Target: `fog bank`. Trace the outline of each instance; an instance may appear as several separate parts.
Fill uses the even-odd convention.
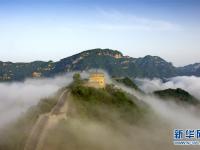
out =
[[[200,77],[192,76],[176,76],[178,77],[169,78],[167,82],[164,82],[160,79],[152,79],[154,80],[146,79],[141,79],[137,78],[136,81],[141,89],[146,92],[148,93],[152,92],[156,90],[163,90],[169,88],[173,88],[173,89],[177,88],[181,88],[187,91],[194,96],[200,100]]]
[[[172,126],[172,130],[175,128],[193,128],[191,129],[199,128],[200,120],[200,112],[198,107],[190,105],[180,105],[176,103],[175,104],[175,100],[169,101],[164,100],[155,96],[156,95],[148,94],[144,94],[137,91],[133,89],[127,87],[120,84],[117,84],[120,88],[129,93],[135,96],[141,101],[148,105],[157,115],[159,120],[160,119],[169,124]],[[161,90],[169,88],[181,88],[189,92],[195,96],[200,99],[199,90],[200,92],[200,78],[198,77],[190,76],[192,77],[176,77],[169,79],[169,81],[165,83],[158,79],[151,80],[147,79],[137,79],[137,82],[139,82],[139,86],[144,92],[149,93],[150,93],[156,90]]]
[[[24,112],[31,106],[36,105],[41,98],[44,98],[50,96],[55,93],[58,89],[69,84],[72,80],[72,73],[71,73],[60,76],[54,77],[55,78],[34,79],[27,79],[23,82],[2,83],[0,83],[0,127],[11,121],[17,117],[23,112]]]

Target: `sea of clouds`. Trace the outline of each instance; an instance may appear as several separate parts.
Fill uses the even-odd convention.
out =
[[[179,88],[181,88],[187,91],[194,96],[199,99],[200,99],[200,77],[192,76],[179,76],[171,78],[170,78],[165,82],[164,82],[160,79],[152,79],[154,80],[146,79],[141,79],[137,78],[136,81],[141,89],[147,93],[150,93],[157,90],[162,90],[170,88],[174,89]]]
[[[52,95],[59,89],[67,85],[72,82],[73,73],[70,73],[63,75],[52,78],[34,79],[27,79],[22,82],[0,83],[0,127],[8,123],[16,118],[22,113],[26,111],[29,107],[37,104],[41,99]],[[146,79],[141,79],[137,78],[136,80],[138,84],[140,89],[141,89],[147,93],[150,93],[157,90],[161,90],[169,88],[181,88],[187,91],[200,100],[200,77],[190,76],[178,76],[171,78],[166,82],[164,82],[160,79],[152,79],[154,80]],[[174,114],[179,114],[175,111],[179,110],[180,114],[179,118],[184,114],[189,119],[194,118],[194,115],[184,111],[188,111],[193,108],[187,108],[187,110],[178,106],[175,104],[169,104],[155,97],[141,95],[136,92],[132,92],[134,91],[120,85],[120,87],[130,93],[130,91],[133,95],[137,95],[139,99],[141,99],[150,106],[161,115],[166,118],[170,118],[175,121],[179,119],[174,118]],[[112,82],[108,74],[105,72],[107,82],[112,84]],[[89,75],[86,73],[81,73],[84,78]],[[198,122],[199,124],[199,119]]]
[[[172,101],[171,102],[162,100],[155,96],[141,93],[119,84],[117,86],[129,93],[135,96],[144,103],[148,105],[156,114],[155,118],[151,118],[152,127],[146,128],[138,126],[132,126],[120,124],[121,127],[125,133],[121,132],[112,131],[113,129],[108,128],[97,122],[80,122],[80,120],[76,120],[76,122],[71,122],[73,128],[69,130],[73,132],[74,136],[81,139],[80,142],[84,139],[85,143],[89,143],[89,147],[95,148],[92,146],[97,146],[97,148],[112,149],[122,150],[123,149],[148,149],[152,150],[159,149],[167,150],[176,149],[184,149],[183,147],[177,147],[173,146],[172,141],[173,134],[172,133],[174,128],[192,129],[199,128],[200,120],[199,113],[194,106],[188,106],[184,107],[178,105]],[[26,111],[29,107],[37,104],[41,98],[47,97],[52,95],[59,89],[71,83],[72,79],[73,73],[62,75],[54,78],[34,79],[28,79],[23,82],[0,83],[0,127],[10,122],[18,117],[22,113]],[[156,90],[160,90],[170,88],[181,88],[189,92],[196,97],[200,99],[200,78],[192,76],[188,77],[184,76],[185,77],[178,77],[170,78],[166,83],[159,79],[137,79],[138,86],[147,93],[150,93]],[[106,72],[106,83],[114,83]],[[101,140],[94,140],[96,136],[98,136],[101,135]],[[87,77],[88,73],[83,73],[82,76]],[[64,128],[58,129],[63,133]],[[193,149],[190,147],[186,147],[185,149]],[[55,140],[54,134],[53,139]]]
[[[190,76],[176,76],[178,77],[169,78],[166,83],[165,81],[164,83],[161,79],[142,79],[136,78],[136,82],[140,89],[144,91],[146,94],[141,93],[129,88],[122,85],[120,85],[120,89],[121,88],[127,92],[135,96],[140,100],[149,106],[160,118],[162,120],[169,123],[174,128],[182,128],[186,129],[189,128],[196,129],[194,128],[199,128],[200,120],[200,114],[199,107],[194,106],[190,105],[180,105],[176,103],[174,102],[176,101],[168,101],[164,100],[154,95],[148,93],[151,93],[157,90],[162,90],[170,88],[174,89],[179,88],[181,88],[187,91],[194,96],[200,100],[200,77]]]
[[[69,84],[72,80],[72,72],[71,74],[67,74],[53,78],[35,79],[26,79],[25,81],[21,82],[1,83],[0,84],[0,127],[8,123],[16,118],[22,113],[26,111],[29,107],[37,104],[41,99],[52,95],[59,89]]]
[[[63,147],[66,147],[72,150],[75,149],[85,149],[89,150],[98,149],[111,149],[122,150],[126,149],[155,150],[183,150],[187,150],[198,149],[198,147],[173,146],[173,129],[198,129],[200,122],[199,111],[196,110],[195,106],[191,106],[187,105],[186,106],[180,105],[172,101],[166,101],[159,98],[151,94],[144,94],[127,87],[121,84],[114,82],[109,76],[106,72],[104,72],[106,76],[106,83],[113,83],[118,87],[131,94],[138,98],[138,100],[147,105],[153,112],[153,116],[152,113],[148,114],[149,119],[147,124],[143,125],[131,124],[127,124],[118,118],[112,118],[115,125],[121,128],[118,130],[112,126],[111,127],[96,121],[92,120],[87,120],[83,121],[77,118],[69,120],[62,126],[58,126],[57,128],[53,128],[48,136],[49,140],[46,145],[45,150],[52,146],[48,144],[55,142],[55,139],[58,139],[59,146],[64,143]],[[158,79],[151,80],[147,79],[140,79],[140,88],[144,87],[148,87],[149,92],[156,90],[170,88],[182,88],[186,90],[186,87],[189,88],[185,83],[191,83],[188,80],[195,77],[176,77],[168,80],[171,86],[165,86],[162,84],[167,84]],[[159,81],[159,85],[158,83],[157,86],[152,86],[153,89],[151,89],[149,82],[153,83]],[[71,140],[72,136],[75,139]],[[178,87],[178,81],[180,82],[179,85]],[[174,80],[177,79],[177,82]],[[109,113],[113,113],[112,111]],[[66,139],[68,139],[66,143]],[[170,83],[173,82],[174,84]]]

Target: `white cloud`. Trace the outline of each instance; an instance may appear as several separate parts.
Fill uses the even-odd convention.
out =
[[[199,128],[200,121],[199,114],[200,112],[198,107],[189,105],[179,105],[173,101],[166,101],[152,95],[146,94],[141,93],[127,87],[122,86],[120,85],[121,88],[131,94],[135,96],[141,101],[148,105],[158,116],[155,117],[158,117],[156,121],[162,121],[166,124],[170,125],[171,131],[171,132],[176,128],[192,129]],[[186,89],[191,92],[195,93],[199,91],[200,87],[198,84],[200,80],[200,78],[194,77],[177,77],[170,79],[173,80],[165,84],[161,80],[157,79],[152,80],[144,79],[140,79],[140,81],[143,84],[139,86],[144,90],[152,91],[161,89],[172,88],[183,87],[181,88]],[[192,84],[195,88],[191,89]]]
[[[194,96],[200,100],[200,77],[192,76],[179,76],[171,78],[170,77],[169,81],[165,82],[161,82],[163,81],[159,79],[152,79],[154,80],[146,79],[136,79],[137,82],[139,82],[139,85],[142,90],[148,93],[157,90],[161,90],[169,88],[173,88],[173,89],[177,88],[181,88],[187,91]]]
[[[69,84],[72,80],[72,74],[66,74],[68,75],[59,76],[54,78],[36,79],[28,79],[23,82],[4,83],[0,83],[0,127],[11,121],[16,118],[23,112],[24,112],[31,106],[36,105],[41,98],[44,98],[49,96],[53,94],[60,88]]]
[[[182,30],[182,27],[179,25],[178,24],[163,20],[146,18],[147,17],[141,17],[133,14],[123,13],[115,10],[113,11],[109,11],[101,10],[100,8],[99,12],[100,16],[99,21],[99,23],[94,26],[97,28],[109,30],[136,30],[155,31],[168,31],[172,30],[173,31],[178,30]]]
[[[166,123],[170,124],[175,128],[183,128],[187,129],[188,128],[192,128],[194,129],[199,127],[200,121],[198,114],[199,114],[199,110],[193,106],[187,106],[179,105],[174,102],[170,101],[166,101],[161,99],[159,99],[153,96],[148,96],[148,95],[146,96],[140,96],[140,98],[152,108],[157,114],[163,118]]]

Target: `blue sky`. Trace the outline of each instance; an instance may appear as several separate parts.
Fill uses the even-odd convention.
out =
[[[12,61],[17,62],[39,60],[52,60],[56,61],[62,58],[69,56],[87,49],[98,48],[109,48],[119,50],[126,55],[134,57],[142,57],[146,55],[157,55],[171,62],[176,66],[180,66],[200,61],[200,0],[102,0],[100,1],[94,0],[31,0],[27,1],[23,0],[0,0],[0,61]]]

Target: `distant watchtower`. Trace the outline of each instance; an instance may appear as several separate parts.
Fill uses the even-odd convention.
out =
[[[33,78],[37,78],[41,77],[42,74],[39,72],[33,72],[32,75]]]
[[[100,73],[96,72],[95,73],[91,73],[89,79],[89,86],[91,86],[97,88],[105,88],[105,78],[104,73]]]

